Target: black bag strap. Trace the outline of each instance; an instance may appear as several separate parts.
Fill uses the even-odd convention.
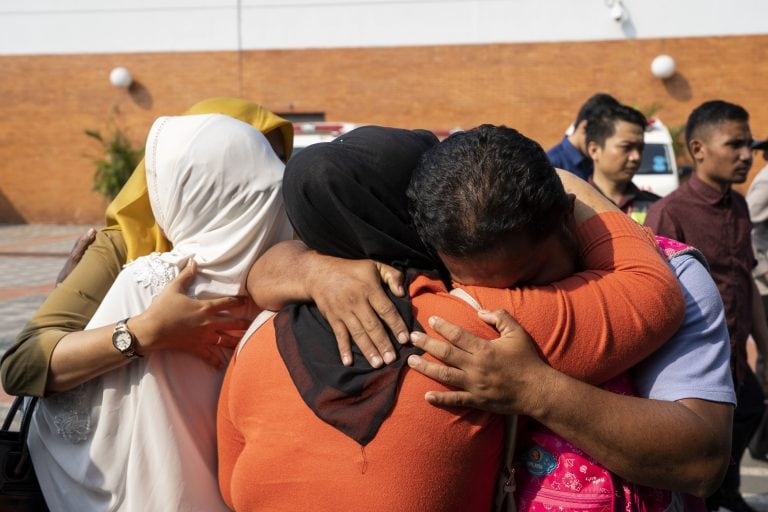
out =
[[[515,447],[517,436],[518,417],[515,415],[509,415],[505,417],[505,437],[502,468],[497,478],[494,493],[493,511],[498,512],[517,512],[517,508],[514,494],[516,490],[514,459]]]
[[[29,403],[23,410],[23,414],[19,432],[19,438],[21,442],[21,451],[19,461],[13,471],[16,476],[22,476],[27,470],[30,462],[29,451],[27,444],[27,438],[33,415],[34,409],[39,398],[37,397],[30,397]],[[13,421],[18,412],[22,407],[25,397],[23,396],[16,396],[7,413],[5,419],[2,425],[2,431],[9,432]]]
[[[2,427],[2,431],[8,431],[15,416],[23,401],[23,397],[17,396],[14,400],[9,409],[4,420]]]

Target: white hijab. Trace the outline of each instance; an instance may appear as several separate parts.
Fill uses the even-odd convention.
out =
[[[219,493],[216,475],[216,404],[224,372],[188,353],[170,350],[155,352],[97,377],[70,391],[44,399],[38,404],[28,441],[40,483],[51,510],[86,510],[94,512],[143,512],[147,510],[202,510],[213,512],[228,510]],[[139,257],[123,269],[86,328],[101,327],[143,312],[191,256],[197,261],[199,272],[187,294],[201,298],[242,293],[249,268],[259,255],[276,242],[290,238],[292,232],[284,209],[281,188],[284,167],[262,134],[252,126],[221,114],[160,117],[151,128],[146,149],[147,182],[151,206],[158,224],[174,246],[173,251]],[[219,348],[223,356],[231,357],[231,351]]]
[[[189,256],[198,263],[198,275],[189,290],[190,295],[199,297],[242,294],[247,271],[258,256],[277,241],[290,239],[292,231],[284,209],[281,189],[284,165],[277,157],[264,136],[251,125],[221,114],[159,117],[151,127],[146,146],[146,171],[150,203],[157,223],[173,245],[171,252],[162,254],[164,260],[182,266]]]

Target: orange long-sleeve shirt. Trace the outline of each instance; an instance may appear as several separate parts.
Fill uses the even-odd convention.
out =
[[[647,357],[673,335],[681,325],[685,310],[684,298],[678,282],[665,259],[661,256],[651,235],[626,215],[618,212],[610,212],[593,217],[580,226],[576,233],[584,267],[588,269],[551,285],[504,290],[471,286],[463,288],[486,309],[507,309],[533,338],[543,358],[553,367],[580,380],[599,384],[625,371]]]

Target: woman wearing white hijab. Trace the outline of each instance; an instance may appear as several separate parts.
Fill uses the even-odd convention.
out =
[[[133,345],[124,349],[117,340],[114,349],[124,357],[118,365],[105,368],[105,373],[69,391],[43,399],[39,402],[29,436],[30,451],[46,499],[52,511],[208,511],[227,510],[217,490],[215,412],[223,371],[186,351],[175,350],[185,339],[142,345],[140,336],[121,337]],[[146,171],[151,207],[158,224],[173,245],[173,250],[139,258],[124,268],[88,325],[88,329],[116,323],[116,341],[124,329],[123,321],[143,312],[191,259],[199,270],[187,293],[194,298],[208,298],[243,295],[248,270],[255,259],[272,244],[290,238],[292,232],[285,214],[281,192],[283,166],[262,134],[250,125],[220,114],[158,118],[149,133],[146,150]],[[224,363],[231,355],[231,350],[216,347]]]

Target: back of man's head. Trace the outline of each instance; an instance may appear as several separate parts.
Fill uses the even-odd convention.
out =
[[[574,128],[578,128],[579,124],[583,121],[587,121],[588,125],[593,117],[606,107],[617,106],[621,104],[613,97],[606,93],[597,93],[592,96],[581,106],[574,123]]]
[[[425,153],[415,171],[408,189],[409,207],[414,223],[423,241],[439,252],[451,256],[461,257],[472,256],[494,250],[522,236],[534,243],[542,240],[562,227],[567,220],[571,204],[557,175],[540,145],[513,129],[503,126],[483,125],[469,131],[456,133]]]
[[[594,116],[587,125],[586,130],[586,143],[594,142],[603,148],[606,140],[614,135],[616,131],[616,126],[618,122],[623,121],[638,126],[644,131],[647,125],[647,121],[644,115],[634,108],[620,104],[614,105],[607,105],[597,110]]]
[[[690,144],[693,139],[705,137],[705,132],[709,129],[727,121],[745,122],[749,122],[749,114],[744,108],[738,105],[721,100],[713,100],[704,103],[692,111],[688,118],[685,131],[686,145],[690,151]]]

